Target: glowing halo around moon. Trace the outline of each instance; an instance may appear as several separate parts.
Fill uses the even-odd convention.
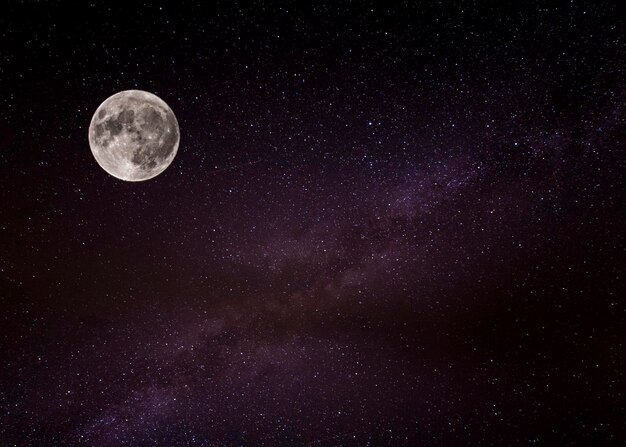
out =
[[[89,142],[91,150],[97,162],[107,173],[121,180],[136,182],[151,179],[162,173],[172,162],[177,152],[180,139],[180,132],[177,120],[172,110],[164,101],[154,94],[139,90],[126,90],[113,95],[107,99],[99,106],[94,114],[89,127]]]

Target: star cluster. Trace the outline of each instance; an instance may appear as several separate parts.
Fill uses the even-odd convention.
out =
[[[257,445],[279,446],[619,445],[624,439],[624,200],[624,24],[617,5],[596,3],[408,2],[383,6],[377,2],[269,2],[214,2],[144,3],[117,8],[94,2],[9,2],[0,32],[1,138],[0,165],[0,347],[0,444],[10,446],[170,446]],[[169,104],[180,122],[181,145],[172,165],[154,180],[138,183],[121,182],[99,168],[89,150],[87,130],[93,111],[111,94],[128,88],[154,92]]]

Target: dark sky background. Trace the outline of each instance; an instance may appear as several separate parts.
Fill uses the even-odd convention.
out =
[[[132,3],[110,8],[102,2],[6,1],[0,17],[0,440],[1,446],[523,446],[624,446],[624,323],[624,230],[625,56],[623,11],[616,4],[597,2],[492,2],[221,2]],[[174,162],[162,175],[145,182],[128,184],[109,175],[95,163],[86,132],[95,109],[110,95],[129,88],[154,92],[169,104],[180,122],[181,144]]]

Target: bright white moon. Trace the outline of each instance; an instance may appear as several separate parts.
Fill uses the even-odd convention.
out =
[[[160,174],[171,164],[178,150],[180,135],[178,123],[172,110],[166,103],[154,94],[139,90],[128,90],[117,93],[105,100],[97,109],[91,121],[89,129],[89,143],[93,154],[99,165],[112,176],[127,181],[141,181],[150,179]]]

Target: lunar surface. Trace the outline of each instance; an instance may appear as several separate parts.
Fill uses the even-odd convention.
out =
[[[178,150],[180,135],[178,123],[173,112],[165,102],[155,95],[141,90],[128,90],[117,93],[105,100],[97,109],[91,121],[89,129],[89,141],[92,152],[99,165],[107,172],[113,176],[126,181],[141,181],[150,179],[160,174],[171,164]]]

